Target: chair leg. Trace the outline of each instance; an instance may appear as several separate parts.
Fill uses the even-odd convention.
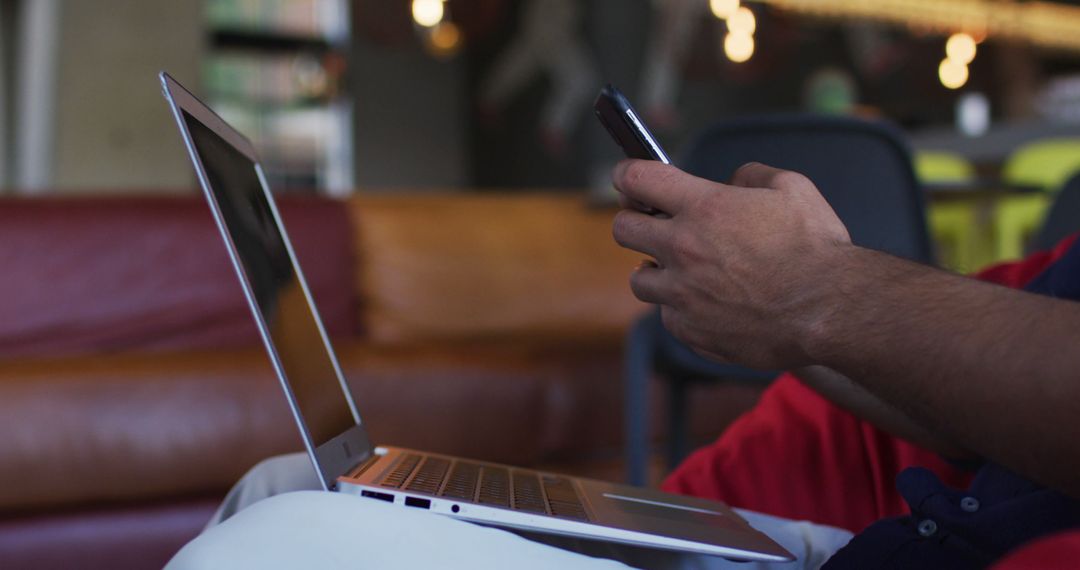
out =
[[[686,456],[688,452],[688,393],[689,387],[687,381],[673,377],[668,380],[669,389],[668,412],[669,437],[667,460],[669,472],[678,466]]]
[[[624,362],[624,415],[626,478],[630,485],[643,486],[648,483],[648,469],[650,444],[649,431],[650,424],[648,398],[649,381],[653,370],[653,353],[655,349],[655,334],[647,316],[635,322],[628,333],[625,345]]]

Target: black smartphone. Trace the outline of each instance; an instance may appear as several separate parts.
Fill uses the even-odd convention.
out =
[[[672,163],[669,158],[623,94],[614,85],[608,84],[601,91],[594,103],[594,109],[597,116],[618,145],[622,147],[628,158],[655,160],[668,164]]]
[[[641,119],[628,100],[615,86],[608,84],[601,91],[594,103],[594,111],[601,122],[615,141],[623,150],[628,158],[660,161],[665,164],[671,164],[670,159]],[[644,204],[636,203],[635,208],[650,214],[660,213],[656,209]]]

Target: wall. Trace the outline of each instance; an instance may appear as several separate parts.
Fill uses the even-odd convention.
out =
[[[442,61],[425,54],[418,44],[386,47],[358,38],[354,43],[350,65],[350,90],[355,100],[355,170],[358,186],[363,190],[387,190],[397,187],[426,188],[449,188],[469,185],[467,136],[470,106],[465,96],[464,58]]]
[[[203,39],[201,23],[201,2],[188,0],[171,2],[139,0],[63,0],[60,12],[60,34],[57,66],[51,187],[62,193],[82,193],[112,188],[127,191],[186,191],[194,188],[194,177],[178,133],[162,97],[156,73],[165,68],[182,81],[197,88]]]
[[[8,92],[10,82],[9,77],[11,68],[9,57],[10,49],[9,44],[12,32],[11,20],[12,5],[9,0],[0,0],[0,193],[4,192],[8,185],[9,170],[8,165],[8,148],[10,133],[8,124],[10,113],[8,106],[9,97]]]

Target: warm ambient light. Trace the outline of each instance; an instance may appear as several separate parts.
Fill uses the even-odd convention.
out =
[[[709,4],[711,11],[716,18],[723,20],[729,19],[740,7],[740,0],[710,0]]]
[[[958,89],[968,82],[969,72],[967,65],[963,63],[946,57],[941,63],[939,67],[939,79],[944,86],[950,89]]]
[[[726,35],[724,42],[724,50],[727,57],[733,62],[738,63],[742,63],[749,60],[753,55],[755,47],[755,42],[753,36],[747,33],[732,31]]]
[[[744,6],[740,6],[727,20],[728,30],[733,33],[740,33],[744,35],[752,35],[756,30],[756,19],[752,10]]]
[[[462,38],[461,29],[453,22],[449,21],[445,21],[440,23],[431,29],[429,38],[431,51],[436,55],[445,57],[450,56],[456,53],[461,44]]]
[[[756,0],[760,3],[780,9],[822,18],[879,22],[901,26],[914,30],[945,34],[953,33],[958,26],[973,34],[977,41],[987,36],[996,39],[1000,38],[1023,41],[1038,47],[1080,51],[1080,6],[1052,1],[950,0]]]
[[[971,35],[964,33],[957,33],[949,37],[946,44],[946,53],[948,58],[966,65],[971,63],[975,57],[977,52],[977,47],[975,39]]]
[[[445,10],[443,0],[412,0],[412,15],[415,22],[422,26],[429,27],[433,27],[439,24],[443,19]]]

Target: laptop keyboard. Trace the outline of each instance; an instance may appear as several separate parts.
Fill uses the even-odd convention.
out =
[[[505,468],[407,453],[382,481],[380,486],[489,505],[577,520],[587,521],[588,517],[577,490],[570,479],[552,475],[543,475],[533,471]]]

